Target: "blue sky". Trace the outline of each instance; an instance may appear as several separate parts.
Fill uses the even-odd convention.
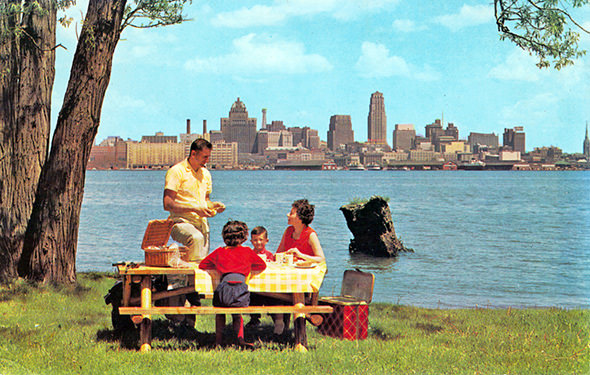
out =
[[[221,116],[226,118],[233,102],[239,97],[245,104],[251,117],[257,117],[260,129],[262,108],[267,108],[267,121],[282,120],[286,126],[309,126],[318,130],[322,140],[326,140],[330,116],[337,114],[351,114],[355,140],[363,142],[367,140],[367,118],[371,93],[378,91],[384,93],[390,145],[395,123],[413,123],[419,134],[424,134],[424,126],[443,116],[445,123],[452,122],[459,128],[460,138],[466,139],[470,132],[492,132],[501,135],[505,127],[524,126],[528,151],[536,147],[555,145],[567,152],[581,152],[586,123],[590,118],[590,54],[576,61],[575,65],[561,70],[538,70],[536,60],[507,41],[500,41],[494,23],[491,1],[452,0],[431,2],[400,0],[331,0],[229,1],[196,1],[184,11],[193,20],[179,25],[148,30],[126,28],[116,50],[111,80],[104,102],[97,143],[109,136],[137,139],[161,131],[170,136],[185,132],[187,118],[191,119],[193,132],[200,132],[203,119],[207,120],[209,130],[219,130]],[[52,111],[54,123],[62,103],[76,42],[76,26],[58,30],[58,41],[69,49],[58,49]],[[590,30],[590,5],[576,12],[578,21]],[[78,21],[88,2],[78,0],[78,9],[68,10]],[[590,35],[582,35],[581,46],[590,51]]]

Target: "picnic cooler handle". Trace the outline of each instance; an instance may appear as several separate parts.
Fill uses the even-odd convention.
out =
[[[188,261],[188,248],[182,246],[177,249],[166,247],[172,228],[175,223],[171,220],[168,219],[164,220],[150,220],[145,231],[141,247],[145,253],[145,264],[148,266],[156,266],[165,267],[170,266],[170,263],[174,261],[174,257],[180,255],[180,259],[185,262]]]

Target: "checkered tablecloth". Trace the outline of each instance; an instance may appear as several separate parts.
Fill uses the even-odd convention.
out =
[[[319,292],[324,276],[327,271],[327,267],[325,261],[312,268],[298,268],[290,266],[268,263],[265,271],[252,273],[247,281],[250,291],[255,292],[290,293]],[[195,290],[201,293],[212,293],[216,288],[220,280],[220,276],[218,272],[211,270],[204,271],[195,267]]]

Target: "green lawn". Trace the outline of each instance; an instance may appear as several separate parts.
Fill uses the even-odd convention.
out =
[[[214,318],[210,316],[199,318],[195,330],[175,326],[160,316],[154,322],[153,350],[147,354],[135,351],[137,335],[130,333],[119,337],[113,330],[110,321],[110,307],[104,303],[103,297],[114,282],[114,276],[105,274],[81,273],[77,287],[65,288],[36,287],[20,281],[10,286],[0,287],[0,374],[178,374],[198,373],[245,374],[425,374],[590,374],[590,310],[534,309],[477,309],[443,310],[375,303],[370,306],[369,339],[361,341],[345,341],[319,335],[314,327],[308,325],[309,352],[295,353],[290,345],[271,342],[271,318],[264,317],[262,326],[255,330],[246,330],[247,337],[255,342],[256,350],[242,351],[232,347],[214,349]]]

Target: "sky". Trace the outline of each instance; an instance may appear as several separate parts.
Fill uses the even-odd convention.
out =
[[[192,133],[201,133],[203,120],[207,120],[208,130],[220,130],[220,118],[227,117],[232,104],[239,97],[261,129],[263,107],[267,109],[267,121],[280,120],[287,126],[308,126],[319,131],[320,139],[326,140],[330,117],[336,114],[350,115],[356,141],[367,141],[367,119],[371,94],[376,91],[384,93],[387,120],[387,138],[390,145],[395,124],[414,124],[417,134],[424,134],[424,127],[439,118],[458,127],[460,139],[467,139],[470,132],[496,133],[501,144],[503,129],[524,126],[527,152],[535,147],[556,146],[569,153],[582,152],[586,123],[590,121],[590,53],[562,70],[536,68],[537,60],[508,41],[501,41],[497,32],[490,0],[431,1],[397,0],[303,0],[249,1],[195,1],[183,11],[190,20],[179,25],[150,29],[126,28],[116,49],[111,78],[102,109],[101,123],[96,138],[97,144],[110,135],[137,140],[160,131],[167,135],[186,133],[186,120],[191,119]],[[79,0],[76,8],[66,11],[76,20],[71,27],[58,29],[57,38],[67,49],[57,48],[55,81],[52,103],[53,125],[62,104],[76,44],[76,34],[81,28],[80,19],[88,4]],[[576,12],[576,19],[590,31],[590,5]],[[581,47],[590,51],[590,34],[581,35]]]

